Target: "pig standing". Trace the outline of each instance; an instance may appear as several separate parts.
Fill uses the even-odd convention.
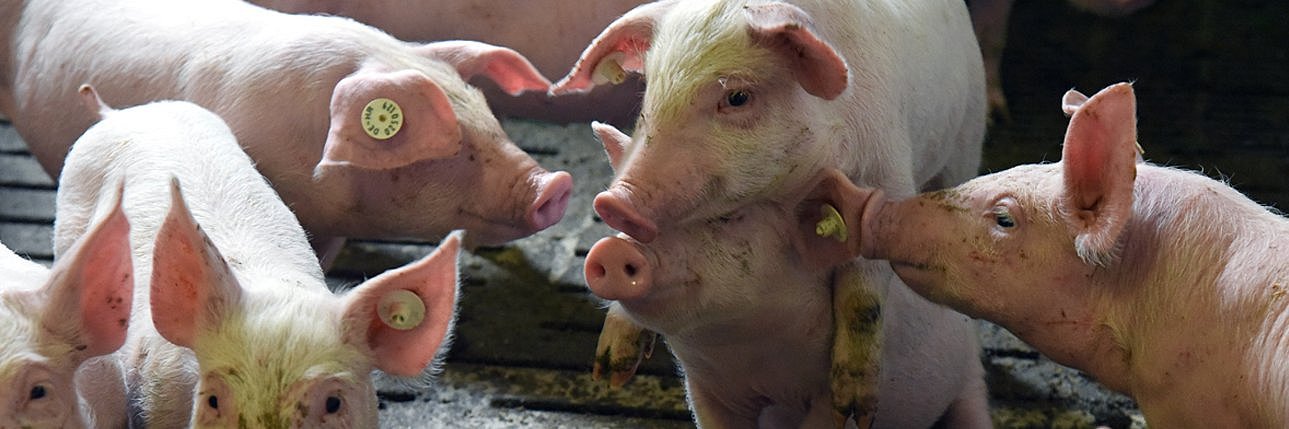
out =
[[[1289,220],[1255,203],[1224,184],[1195,173],[1138,162],[1135,101],[1131,85],[1118,84],[1102,90],[1080,106],[1082,94],[1067,92],[1066,109],[1073,112],[1060,163],[1022,166],[972,180],[956,188],[895,202],[886,201],[879,192],[854,188],[841,177],[820,193],[839,203],[852,225],[862,225],[861,237],[850,239],[849,252],[887,260],[910,287],[932,300],[1002,325],[1055,361],[1085,371],[1110,388],[1134,396],[1151,427],[1284,427],[1289,424],[1289,277]]]
[[[128,238],[130,226],[120,207],[119,193],[111,192],[117,203],[109,205],[107,216],[97,221],[81,239],[70,244],[50,270],[19,256],[0,244],[0,428],[64,428],[115,427],[107,423],[124,419],[124,387],[120,370],[113,372],[112,360],[97,357],[115,352],[125,341],[131,307],[133,282]],[[76,377],[77,369],[95,366],[102,377]]]
[[[1008,118],[1007,105],[1001,82],[1001,62],[1006,42],[1007,30],[1010,13],[1014,0],[968,0],[968,4],[973,25],[981,50],[987,82],[990,117]],[[1117,17],[1127,15],[1152,4],[1155,0],[1068,0],[1076,7],[1099,15]]]
[[[48,173],[56,177],[71,144],[95,119],[79,105],[76,87],[92,81],[105,100],[118,105],[134,105],[161,99],[183,99],[201,105],[225,118],[245,149],[322,250],[339,248],[335,237],[399,238],[437,238],[454,229],[468,229],[470,240],[485,244],[514,240],[554,224],[564,215],[572,178],[565,172],[547,173],[508,139],[478,91],[461,80],[476,74],[490,77],[509,93],[546,89],[549,83],[522,57],[510,50],[472,42],[445,42],[420,45],[406,44],[372,28],[343,18],[281,14],[235,0],[180,2],[160,0],[6,0],[0,3],[0,54],[0,106]],[[400,116],[367,115],[369,107],[393,107]]]
[[[457,286],[456,261],[460,243],[456,235],[446,239],[436,252],[419,261],[364,282],[342,297],[332,294],[299,224],[242,152],[229,128],[215,114],[190,103],[170,100],[118,111],[104,110],[105,119],[87,131],[71,150],[59,186],[55,240],[55,254],[66,254],[70,243],[85,232],[85,220],[109,207],[110,184],[125,182],[124,208],[136,225],[130,232],[135,273],[149,273],[137,276],[130,334],[116,356],[125,369],[131,423],[148,427],[376,427],[376,396],[369,375],[374,368],[399,376],[418,376],[433,363],[453,323]]]
[[[512,48],[525,55],[545,77],[559,78],[577,58],[583,48],[611,21],[630,9],[645,2],[638,0],[600,0],[594,1],[530,0],[499,3],[494,0],[391,0],[369,1],[333,0],[250,0],[254,4],[289,13],[324,13],[348,17],[384,30],[399,39],[408,41],[473,40]],[[533,93],[511,96],[484,82],[480,82],[490,106],[499,113],[551,121],[565,122],[598,120],[621,125],[630,124],[638,110],[641,85],[637,79],[628,84],[602,87],[588,94],[554,97]]]
[[[858,181],[904,195],[961,182],[976,172],[985,119],[984,78],[965,7],[961,1],[771,2],[728,1],[661,1],[636,8],[612,24],[589,46],[570,74],[551,89],[554,95],[586,90],[600,83],[621,81],[628,72],[643,72],[647,87],[634,139],[606,125],[594,126],[618,175],[609,189],[597,196],[594,207],[607,224],[629,235],[640,244],[602,239],[587,257],[586,275],[593,292],[619,303],[609,311],[663,334],[683,365],[696,418],[702,426],[737,427],[764,419],[779,425],[813,422],[827,406],[830,378],[837,412],[870,414],[880,395],[876,424],[886,427],[926,427],[958,401],[950,420],[966,425],[988,426],[977,346],[969,319],[908,294],[904,300],[894,276],[883,264],[857,262],[832,273],[810,275],[809,258],[786,258],[795,246],[779,234],[750,227],[735,240],[706,242],[695,237],[717,237],[723,223],[760,204],[780,207],[748,217],[780,217],[824,168],[840,168]],[[775,312],[752,317],[723,305],[713,306],[667,290],[704,289],[711,298]],[[728,331],[761,333],[781,329],[805,339],[779,345],[747,336],[725,336]],[[788,360],[828,362],[831,345],[833,370],[813,364],[814,377],[797,377]],[[641,287],[651,281],[637,278],[645,262],[652,274],[670,284],[630,293],[601,292]],[[775,300],[753,291],[785,287],[802,299]],[[821,299],[836,306],[830,311],[806,302]],[[677,264],[670,255],[692,255],[694,259]],[[788,358],[782,347],[809,354]],[[754,224],[762,227],[790,221],[786,218]],[[819,317],[840,327],[807,323]],[[653,262],[646,254],[669,255]],[[762,275],[739,275],[743,268]],[[748,371],[761,364],[767,371]]]

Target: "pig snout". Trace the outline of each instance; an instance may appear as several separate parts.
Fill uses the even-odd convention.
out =
[[[644,297],[653,286],[653,271],[655,264],[639,246],[618,237],[606,237],[597,242],[590,250],[586,259],[584,275],[589,288],[598,297],[610,300],[630,300]]]
[[[563,217],[567,208],[573,185],[571,176],[568,172],[559,171],[552,173],[546,173],[537,179],[537,196],[525,215],[525,220],[533,230],[543,230],[559,222]]]
[[[859,251],[861,256],[867,259],[880,259],[889,254],[888,245],[890,241],[888,236],[892,233],[891,228],[897,219],[892,219],[891,203],[886,200],[884,193],[880,190],[873,190],[867,197],[860,213]]]
[[[626,195],[628,191],[616,186],[609,190],[602,192],[596,196],[593,203],[594,209],[607,225],[632,237],[642,243],[650,243],[658,236],[657,224],[641,214],[634,202]]]

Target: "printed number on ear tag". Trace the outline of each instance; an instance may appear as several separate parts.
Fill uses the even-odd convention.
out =
[[[385,98],[376,98],[368,103],[362,111],[361,120],[364,131],[370,136],[378,140],[386,140],[397,134],[403,125],[404,117],[400,106],[392,100]]]
[[[424,319],[426,307],[419,296],[412,292],[404,289],[400,289],[386,294],[379,303],[377,308],[380,319],[387,325],[398,330],[408,330],[419,326]]]

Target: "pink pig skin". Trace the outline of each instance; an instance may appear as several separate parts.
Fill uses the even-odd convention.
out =
[[[332,292],[297,220],[256,170],[223,121],[211,112],[186,101],[163,101],[116,111],[104,108],[88,85],[82,92],[91,110],[105,117],[75,142],[59,182],[54,250],[57,259],[76,253],[69,244],[86,234],[87,220],[111,207],[110,190],[124,185],[123,208],[135,225],[129,232],[129,248],[119,252],[133,257],[133,310],[129,316],[130,329],[119,352],[109,356],[116,365],[92,370],[93,374],[123,367],[127,398],[133,427],[237,427],[241,421],[255,427],[377,427],[377,401],[370,374],[376,369],[402,377],[417,377],[434,365],[456,316],[458,235],[449,236],[432,255],[361,283],[340,296]],[[418,324],[397,329],[376,315],[383,299],[396,293],[422,301],[426,317]],[[337,398],[340,407],[328,412],[330,398]],[[104,423],[118,428],[126,421]]]
[[[499,3],[494,0],[388,0],[363,1],[341,0],[251,0],[254,4],[289,13],[324,13],[349,17],[381,29],[400,39],[409,41],[474,40],[512,48],[526,56],[543,75],[552,80],[561,77],[576,60],[584,47],[609,23],[623,13],[644,2],[637,0],[570,1],[566,0],[530,0]],[[561,122],[581,122],[597,120],[625,126],[633,121],[639,108],[641,84],[634,78],[629,84],[599,88],[589,94],[552,97],[537,93],[509,96],[489,83],[477,80],[494,110],[501,114]]]
[[[881,261],[863,261],[850,273],[819,270],[810,261],[812,252],[791,243],[819,241],[812,230],[795,237],[795,213],[779,205],[755,204],[730,214],[727,218],[692,224],[645,245],[624,235],[604,238],[587,254],[586,276],[590,290],[603,299],[614,299],[632,321],[662,334],[683,368],[691,407],[701,428],[769,427],[833,427],[829,382],[833,335],[832,277],[859,273],[883,298],[881,312],[887,315],[880,328],[889,345],[882,348],[875,428],[928,428],[944,414],[949,427],[987,427],[983,374],[976,354],[965,352],[976,348],[974,330],[963,315],[943,310],[906,289]]]
[[[111,428],[124,421],[125,400],[124,375],[111,359],[102,357],[117,350],[125,341],[133,298],[133,274],[129,243],[130,226],[120,205],[120,193],[118,188],[107,192],[116,200],[107,204],[107,210],[49,269],[19,256],[0,244],[0,427]]]
[[[1137,162],[1135,100],[1130,84],[1108,86],[1073,111],[1061,163],[1022,166],[969,181],[956,188],[899,201],[887,201],[880,193],[841,185],[831,193],[852,219],[862,216],[862,237],[848,251],[888,260],[909,286],[933,301],[1000,324],[1055,361],[1087,372],[1107,386],[1135,397],[1151,427],[1285,427],[1289,422],[1289,279],[1289,221],[1245,197],[1227,185],[1195,173]],[[1079,94],[1068,94],[1066,100],[1079,100]]]
[[[27,0],[0,4],[0,77],[0,105],[47,172],[57,177],[70,145],[95,119],[80,105],[76,90],[83,83],[93,84],[105,100],[115,106],[129,106],[161,99],[189,100],[224,117],[256,164],[319,245],[331,237],[408,238],[436,239],[452,229],[467,229],[472,243],[498,243],[522,237],[552,225],[562,217],[572,185],[567,172],[548,173],[508,139],[477,90],[467,85],[462,76],[485,75],[510,92],[543,91],[549,84],[521,57],[509,50],[471,42],[450,42],[422,45],[406,44],[367,26],[342,18],[286,15],[234,0],[190,2],[81,0],[70,1]],[[363,133],[357,111],[375,97],[392,97],[408,111],[403,131],[391,140],[377,141]],[[440,135],[459,136],[451,148],[416,149],[419,139]],[[434,90],[403,91],[409,85],[432,86]],[[384,83],[410,74],[416,82]],[[339,85],[356,81],[376,82],[363,85]]]

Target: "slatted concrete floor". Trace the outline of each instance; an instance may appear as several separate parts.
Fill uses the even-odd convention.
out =
[[[1289,7],[1280,2],[1195,0],[1186,2],[1164,1],[1126,19],[1106,19],[1079,13],[1060,1],[1018,1],[1015,8],[1003,72],[1013,119],[991,129],[983,170],[998,171],[1014,164],[1058,159],[1065,120],[1058,108],[1059,95],[1072,86],[1089,93],[1116,81],[1135,80],[1139,97],[1140,139],[1150,160],[1228,177],[1232,184],[1263,203],[1289,209],[1289,46],[1289,27],[1281,25]],[[432,387],[416,389],[381,383],[382,427],[553,427],[656,428],[691,427],[674,365],[662,347],[627,388],[615,391],[589,380],[590,364],[603,313],[581,284],[580,271],[588,247],[610,231],[593,217],[588,199],[607,185],[611,172],[586,124],[556,125],[507,119],[506,131],[547,168],[570,170],[578,184],[566,219],[550,230],[503,247],[476,249],[464,259],[465,282],[458,331],[444,371]],[[1056,366],[996,327],[981,323],[984,355],[997,423],[1000,427],[1087,427],[1097,424],[1118,428],[1141,424],[1129,399],[1105,392],[1079,373]],[[36,165],[11,127],[0,123],[0,242],[39,261],[49,261],[54,184]],[[329,277],[337,285],[357,281],[430,252],[433,244],[396,242],[352,242]]]

